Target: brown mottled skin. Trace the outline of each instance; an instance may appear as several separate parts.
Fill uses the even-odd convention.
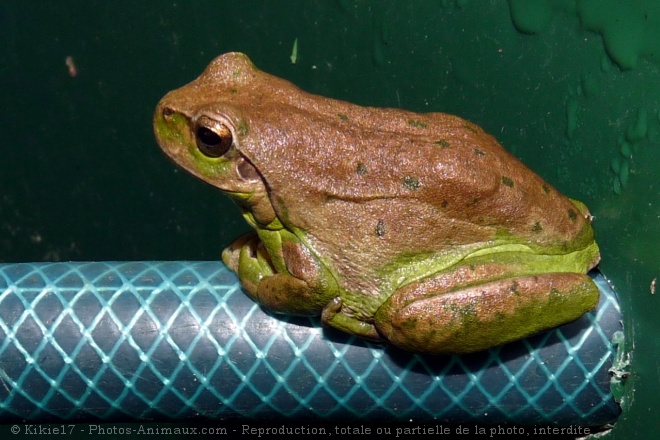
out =
[[[324,323],[374,340],[386,340],[406,350],[438,353],[474,351],[512,340],[574,319],[597,304],[598,291],[586,274],[600,259],[586,207],[562,195],[504,149],[479,127],[458,117],[441,113],[420,114],[402,110],[364,107],[307,93],[288,82],[258,70],[244,54],[230,53],[216,58],[197,80],[164,96],[154,116],[155,132],[164,151],[189,172],[228,193],[240,205],[259,235],[244,236],[225,251],[224,261],[238,273],[249,295],[267,307],[282,313],[323,314]],[[208,159],[196,148],[196,129],[210,121],[213,130],[223,124],[232,146],[222,157]],[[262,260],[261,270],[244,269],[258,257]]]

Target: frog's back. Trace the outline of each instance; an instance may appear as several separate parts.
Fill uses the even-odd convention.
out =
[[[366,220],[370,206],[374,211],[371,221],[393,228],[392,222],[410,225],[413,217],[439,219],[445,226],[440,241],[456,243],[458,238],[446,228],[447,222],[462,222],[467,229],[474,227],[489,233],[472,235],[472,242],[476,237],[491,240],[495,232],[508,228],[510,233],[530,241],[562,236],[568,241],[582,231],[586,221],[574,204],[510,154],[491,136],[474,124],[455,116],[441,113],[418,114],[402,110],[370,108],[323,98],[322,106],[315,98],[307,102],[299,97],[296,104],[280,112],[271,126],[262,125],[263,129],[280,134],[280,142],[258,146],[263,158],[263,174],[272,190],[287,200],[287,211],[298,205],[303,216],[294,223],[303,222],[311,228],[318,224],[319,217],[338,222],[334,215]],[[310,213],[309,204],[313,202],[324,213]],[[282,164],[284,168],[272,167],[267,164]],[[333,207],[342,204],[341,214]],[[386,213],[380,212],[375,206],[382,206]]]

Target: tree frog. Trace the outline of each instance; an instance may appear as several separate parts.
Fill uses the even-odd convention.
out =
[[[436,354],[474,352],[512,341],[576,319],[597,304],[600,292],[586,273],[598,263],[600,256],[586,205],[564,196],[510,154],[493,137],[469,121],[445,113],[418,113],[397,109],[365,107],[304,92],[291,83],[261,71],[242,53],[227,53],[216,58],[195,81],[164,96],[154,112],[154,131],[161,148],[173,161],[202,180],[222,190],[237,203],[254,232],[241,237],[223,251],[222,259],[238,276],[247,295],[273,312],[321,317],[323,324],[375,341],[383,341],[408,351]]]

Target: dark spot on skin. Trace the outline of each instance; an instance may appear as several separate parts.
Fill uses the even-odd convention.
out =
[[[243,137],[247,135],[249,131],[249,128],[247,122],[243,119],[241,119],[237,127],[237,131],[240,136]]]
[[[410,126],[421,128],[426,128],[429,126],[425,122],[411,119],[407,121]]]
[[[514,281],[511,286],[509,290],[510,290],[510,292],[516,295],[518,295],[520,286],[518,282],[516,281]]]
[[[569,209],[568,212],[569,219],[574,222],[575,222],[577,218],[577,214],[573,209]]]
[[[419,188],[420,184],[417,178],[410,176],[405,176],[403,179],[403,184],[407,189],[412,190],[416,190]]]
[[[551,190],[550,188],[547,184],[543,184],[542,187],[542,188],[546,194],[550,194]]]
[[[508,177],[504,176],[503,175],[501,180],[503,185],[504,185],[511,188],[514,186],[514,183],[512,179]]]
[[[467,204],[468,207],[472,207],[477,205],[479,201],[477,198],[472,198]]]
[[[478,132],[477,128],[471,124],[464,124],[463,127],[464,128],[467,130],[472,132],[473,133],[477,134]]]
[[[543,229],[540,223],[541,222],[536,222],[532,228],[532,232],[539,233],[537,232],[542,232]]]
[[[444,199],[441,203],[441,208],[443,208],[443,209],[447,207],[448,206],[448,202],[445,200]]]
[[[366,175],[367,171],[367,166],[362,163],[361,162],[357,164],[356,170],[358,175],[362,176]]]
[[[348,119],[349,119],[347,115],[342,113],[338,113],[337,116],[340,120],[344,121],[348,121]]]
[[[238,91],[236,88],[230,88],[229,91],[231,94],[235,94],[239,92]]]
[[[485,152],[484,152],[480,150],[475,148],[474,151],[477,156],[485,156]]]
[[[444,140],[439,140],[435,142],[435,144],[443,148],[448,148],[450,145],[448,141]]]
[[[508,316],[509,315],[501,311],[494,314],[493,321],[495,322],[502,323],[506,322],[506,320]]]
[[[284,200],[281,195],[277,195],[273,197],[276,202],[276,204],[280,206],[282,210],[282,215],[285,217],[283,218],[287,218],[288,214],[288,210],[285,208],[286,204]]]
[[[380,219],[382,220],[378,220],[375,230],[376,234],[378,237],[382,237],[384,236],[386,231],[385,229],[385,225],[384,220]]]
[[[418,320],[419,319],[410,317],[401,322],[401,326],[404,330],[410,332],[414,332],[416,329],[418,324]]]

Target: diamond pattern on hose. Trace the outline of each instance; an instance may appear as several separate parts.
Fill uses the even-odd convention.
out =
[[[600,274],[594,276],[602,291],[600,307],[572,324],[511,344],[467,356],[420,356],[366,343],[357,338],[321,328],[318,320],[269,315],[243,294],[234,275],[218,262],[109,262],[97,263],[0,264],[0,420],[128,420],[141,419],[179,420],[192,417],[265,419],[272,418],[381,421],[404,420],[441,420],[449,422],[582,424],[591,426],[614,422],[621,411],[610,394],[608,371],[616,349],[610,342],[614,332],[620,330],[620,313],[614,294]]]

